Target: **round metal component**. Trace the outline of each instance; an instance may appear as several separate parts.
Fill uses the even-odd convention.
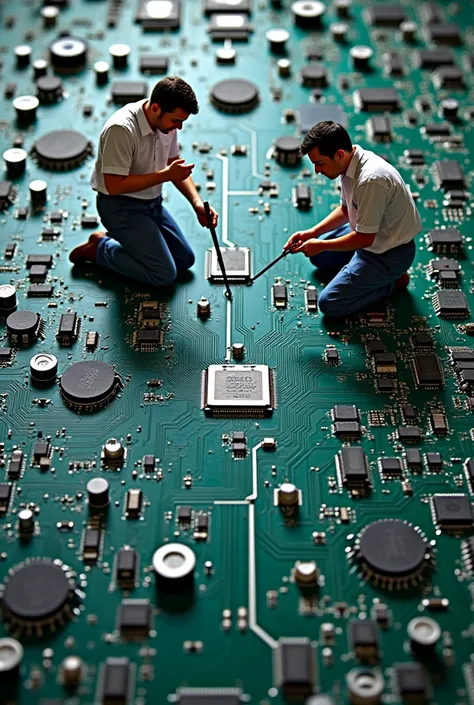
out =
[[[279,76],[283,77],[287,78],[286,77],[290,76],[291,70],[291,64],[290,60],[286,58],[281,58],[283,59],[279,59],[277,63]]]
[[[241,359],[244,357],[245,349],[244,344],[242,343],[237,342],[232,344],[232,354],[235,359]]]
[[[209,301],[205,297],[201,297],[201,298],[197,303],[197,315],[202,318],[206,318],[210,316],[211,310]]]
[[[26,508],[22,510],[18,513],[18,528],[20,533],[25,534],[29,534],[33,533],[35,524],[34,519],[34,515],[31,510]]]
[[[297,164],[301,161],[300,148],[300,142],[296,137],[288,136],[278,137],[275,143],[274,155],[278,163],[285,166],[292,166]]]
[[[232,47],[225,47],[218,48],[215,54],[217,64],[234,64],[236,59],[236,51]]]
[[[10,314],[6,320],[7,330],[11,340],[12,344],[17,345],[33,343],[37,338],[40,321],[41,320],[39,314],[28,310],[21,310]]]
[[[17,676],[19,675],[19,667],[22,661],[24,653],[22,645],[16,639],[5,637],[0,639],[0,678],[8,676],[8,677]]]
[[[52,76],[44,75],[37,79],[36,83],[37,91],[37,96],[41,104],[51,104],[56,102],[63,96],[63,89],[61,80],[56,76]]]
[[[59,14],[59,8],[55,6],[45,6],[41,8],[41,14],[43,21],[43,27],[48,28],[55,27],[56,25],[57,18]]]
[[[384,688],[384,680],[380,672],[372,669],[354,668],[346,674],[346,681],[349,692],[351,703],[354,705],[379,705]]]
[[[37,382],[48,382],[52,381],[56,378],[58,366],[58,361],[55,355],[47,353],[41,353],[32,357],[30,361],[30,376]]]
[[[211,101],[215,108],[229,114],[239,114],[248,112],[258,105],[259,101],[259,94],[258,89],[252,82],[242,79],[227,79],[217,83],[212,87],[210,95]]]
[[[349,52],[353,62],[354,68],[361,69],[367,69],[369,62],[373,55],[373,51],[370,47],[362,45],[356,45],[351,48]]]
[[[301,587],[313,586],[317,583],[318,575],[318,569],[315,561],[310,561],[304,562],[298,561],[295,563],[294,574],[294,578],[297,585]]]
[[[347,24],[340,22],[335,22],[330,25],[330,30],[333,37],[335,41],[344,41],[347,36],[349,28]]]
[[[194,571],[196,563],[196,558],[194,553],[188,546],[178,543],[169,543],[162,546],[154,553],[152,563],[156,574],[157,586],[165,590],[185,589],[192,586]]]
[[[38,179],[39,180],[34,180],[29,183],[29,188],[31,201],[33,205],[40,206],[45,204],[47,200],[47,184],[44,180]]]
[[[299,501],[299,497],[297,487],[292,483],[286,482],[282,483],[278,490],[278,504],[281,506],[288,506],[297,505]]]
[[[326,87],[328,83],[326,69],[321,64],[310,64],[305,66],[301,69],[300,74],[303,86],[308,87]]]
[[[405,21],[400,24],[400,31],[401,29],[403,39],[408,42],[412,42],[415,40],[416,34],[418,28],[416,23],[412,21]]]
[[[44,59],[38,59],[33,62],[33,66],[34,78],[37,79],[47,74],[48,64]]]
[[[80,166],[92,152],[92,146],[89,140],[80,133],[72,130],[55,130],[40,137],[34,145],[33,153],[41,167],[54,171],[62,171],[71,169]]]
[[[80,38],[69,36],[61,37],[52,42],[49,47],[50,58],[50,62],[54,69],[59,73],[74,73],[79,72],[86,67],[88,46],[86,42]]]
[[[29,65],[31,57],[32,51],[31,46],[27,45],[17,45],[14,50],[16,61],[16,68],[19,69],[24,68]]]
[[[109,74],[108,76],[109,70],[109,64],[105,61],[97,61],[94,65],[94,69],[96,77],[97,85],[103,85],[108,82]]]
[[[76,587],[67,567],[62,565],[60,561],[38,558],[13,567],[9,572],[4,583],[1,603],[4,619],[16,626],[30,631],[33,626],[42,631],[47,627],[53,628],[63,623],[71,614],[71,605]]]
[[[450,98],[442,100],[440,104],[440,108],[442,116],[448,119],[456,119],[458,114],[459,108],[459,103],[456,99]]]
[[[433,650],[441,636],[441,629],[439,624],[434,619],[427,617],[421,616],[415,618],[410,621],[407,627],[407,632],[410,639],[410,646],[414,652]]]
[[[16,290],[14,286],[10,284],[2,284],[0,287],[0,316],[4,316],[9,314],[16,309],[17,305],[17,301]]]
[[[104,458],[112,460],[116,460],[122,458],[124,454],[124,449],[121,443],[115,438],[110,438],[112,439],[107,440],[103,448]]]
[[[122,69],[126,68],[128,62],[128,58],[131,52],[131,48],[126,44],[120,43],[110,45],[109,52],[112,58],[113,65],[114,69]]]
[[[60,381],[60,391],[63,398],[70,408],[78,412],[85,411],[93,411],[101,408],[107,404],[115,397],[121,386],[121,380],[112,367],[101,361],[74,362],[63,374]]]
[[[91,507],[100,508],[107,506],[109,503],[109,482],[104,478],[101,477],[91,478],[87,484],[88,503]]]
[[[319,0],[300,0],[291,4],[291,9],[293,13],[295,24],[303,28],[314,28],[320,26],[322,17],[326,10],[326,5]]]
[[[13,105],[15,109],[17,119],[20,124],[31,124],[36,118],[36,112],[39,102],[38,98],[35,96],[22,95],[13,100]]]
[[[61,673],[63,685],[67,687],[76,687],[80,683],[82,676],[83,663],[81,658],[71,654],[64,659],[61,665]]]
[[[287,42],[289,38],[289,33],[286,29],[278,28],[272,28],[267,31],[265,35],[268,42],[270,50],[275,53],[283,53],[285,50]]]

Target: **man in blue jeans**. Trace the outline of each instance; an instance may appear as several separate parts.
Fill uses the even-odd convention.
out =
[[[178,270],[188,270],[194,263],[194,253],[177,223],[163,205],[161,191],[163,182],[172,182],[191,204],[201,225],[209,226],[203,204],[191,176],[194,164],[186,164],[179,154],[177,132],[190,115],[198,112],[198,103],[191,86],[178,77],[166,77],[158,82],[153,89],[150,98],[125,105],[114,113],[105,124],[100,137],[98,154],[91,182],[92,187],[97,193],[97,210],[108,233],[99,231],[92,233],[88,241],[72,250],[68,259],[74,263],[89,260],[135,280],[157,286],[164,286],[174,282]],[[218,214],[211,207],[212,227],[217,225]]]
[[[315,174],[322,174],[331,180],[341,177],[341,204],[319,223],[309,230],[296,232],[289,238],[284,249],[291,248],[293,253],[303,252],[319,268],[339,271],[319,295],[319,308],[324,315],[340,317],[349,315],[364,309],[382,297],[390,295],[394,289],[406,288],[409,281],[408,269],[414,261],[416,249],[414,239],[422,229],[421,219],[410,192],[397,170],[376,154],[352,143],[349,135],[342,125],[327,120],[316,124],[306,135],[301,145],[301,154],[308,155],[315,168]]]

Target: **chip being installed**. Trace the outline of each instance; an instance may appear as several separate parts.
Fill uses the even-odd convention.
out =
[[[251,278],[251,268],[250,249],[245,247],[238,247],[236,248],[220,248],[227,276],[229,280],[235,283],[245,283]],[[214,248],[207,251],[206,266],[206,276],[211,282],[222,283],[223,279],[222,271],[218,261],[216,250]]]
[[[243,417],[270,416],[274,409],[274,393],[272,372],[267,365],[210,365],[208,369],[203,372],[202,395],[202,406],[207,416],[239,416]]]

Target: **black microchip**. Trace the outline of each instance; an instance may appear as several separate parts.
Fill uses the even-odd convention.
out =
[[[50,214],[50,222],[54,224],[58,224],[62,223],[63,217],[63,213],[59,211],[55,211]]]
[[[356,421],[339,421],[334,423],[334,435],[337,437],[353,437],[357,438],[361,436],[361,432],[362,434],[360,423]]]
[[[312,204],[311,191],[308,184],[296,184],[293,190],[293,200],[296,207],[300,210],[309,210]]]
[[[439,88],[447,88],[460,89],[464,88],[464,75],[462,70],[455,66],[442,66],[435,70],[432,75],[432,79],[435,86]]]
[[[439,389],[444,387],[444,376],[439,358],[433,353],[422,353],[414,355],[414,375],[417,386],[423,388],[434,388]]]
[[[464,467],[468,483],[472,491],[474,491],[474,458],[466,458],[464,463]]]
[[[422,68],[432,70],[440,66],[447,65],[455,65],[455,57],[451,49],[424,49],[419,51],[418,56],[419,62]]]
[[[39,461],[43,457],[48,457],[50,450],[50,445],[49,441],[42,439],[36,441],[33,447],[33,454],[35,461]]]
[[[407,404],[402,407],[402,411],[403,417],[406,422],[411,422],[416,420],[416,410],[414,406],[410,404]]]
[[[308,311],[317,311],[317,304],[318,296],[316,288],[312,286],[308,286],[305,292],[306,299],[306,303]]]
[[[386,352],[386,348],[385,344],[382,340],[378,339],[373,339],[367,342],[367,347],[369,354],[374,355],[380,352]]]
[[[393,353],[385,352],[383,353],[375,353],[374,358],[374,363],[375,369],[378,374],[388,373],[392,373],[396,372],[396,365],[397,367],[396,357]]]
[[[148,93],[148,87],[146,81],[114,81],[112,84],[111,91],[112,101],[117,104],[124,105],[130,102],[135,102],[146,97]]]
[[[389,26],[398,27],[406,18],[405,10],[401,5],[393,4],[384,4],[378,3],[370,7],[368,11],[368,16],[371,24],[379,26]]]
[[[48,268],[44,265],[32,265],[29,271],[29,277],[30,281],[35,282],[44,282],[46,278],[48,273]]]
[[[470,311],[466,297],[463,291],[459,290],[442,290],[435,293],[432,298],[433,302],[433,306],[437,315],[443,318],[450,319],[464,319],[470,317]]]
[[[459,376],[460,385],[463,390],[471,390],[474,385],[474,370],[471,369],[467,370],[462,370]]]
[[[354,95],[354,101],[357,107],[363,111],[376,112],[391,112],[399,110],[399,97],[397,91],[390,86],[385,88],[362,88],[357,90]]]
[[[178,513],[177,518],[179,523],[186,524],[190,524],[191,521],[192,509],[190,506],[180,506],[178,509]]]
[[[470,361],[474,361],[474,351],[470,350],[453,348],[450,348],[450,354],[453,362]]]
[[[334,364],[339,362],[339,354],[337,350],[333,348],[330,348],[325,351],[326,360],[328,363],[332,363]]]
[[[414,346],[420,348],[427,348],[432,349],[434,345],[433,337],[428,333],[421,332],[413,333],[412,340]]]
[[[332,410],[332,416],[333,420],[338,421],[359,421],[359,414],[358,410],[355,405],[336,405]]]
[[[240,696],[241,692],[239,689],[229,688],[207,689],[187,689],[183,688],[178,691],[177,701],[178,705],[242,705],[242,700]]]
[[[83,546],[85,551],[91,551],[98,552],[100,546],[101,534],[100,529],[94,529],[90,528],[86,530],[84,537],[84,542]]]
[[[91,215],[82,215],[81,218],[81,227],[84,228],[95,228],[98,224],[98,220],[97,216]]]
[[[129,633],[140,634],[145,637],[150,629],[152,613],[150,604],[148,600],[123,600],[118,609],[117,622],[118,629],[123,633]]]
[[[424,127],[425,133],[429,136],[447,136],[451,134],[451,128],[450,124],[446,122],[442,122],[436,123],[427,123]]]
[[[367,128],[370,136],[374,139],[378,141],[391,141],[392,132],[391,128],[391,124],[389,118],[385,116],[376,116],[371,118],[370,118],[367,124]]]
[[[458,280],[458,276],[457,272],[447,271],[441,271],[438,276],[438,280],[441,287],[444,288],[457,289],[459,286]]]
[[[421,166],[425,164],[425,160],[424,155],[422,150],[418,149],[408,149],[404,151],[405,158],[406,157],[409,164],[416,166]]]
[[[5,99],[10,99],[14,97],[16,92],[17,86],[18,85],[14,82],[8,82],[5,87],[4,94]]]
[[[402,471],[402,465],[400,459],[395,457],[385,457],[378,460],[380,471],[385,475],[401,475]]]
[[[28,256],[26,262],[26,266],[29,270],[32,265],[44,265],[49,268],[51,267],[53,262],[53,258],[51,254],[32,254]]]
[[[389,378],[380,378],[376,380],[376,385],[377,391],[382,392],[390,392],[395,390],[396,386],[396,380]]]
[[[58,330],[58,337],[65,336],[65,337],[74,335],[76,331],[77,319],[77,313],[67,313],[61,315],[60,322]]]
[[[241,431],[235,431],[231,433],[231,441],[232,443],[241,442],[246,443],[246,440],[245,433]]]
[[[393,671],[396,690],[404,702],[411,703],[422,703],[426,701],[430,695],[431,689],[426,672],[420,663],[397,663],[393,665]]]
[[[0,348],[0,363],[4,363],[10,361],[10,360],[12,356],[12,348],[8,348],[4,347],[6,348]]]
[[[435,228],[428,233],[428,245],[434,252],[445,253],[457,253],[462,249],[463,243],[462,235],[458,229],[454,227],[442,229]]]
[[[430,417],[432,428],[434,433],[439,436],[443,436],[447,435],[448,431],[448,427],[446,417],[444,411],[441,409],[435,408],[430,411]]]
[[[169,60],[167,56],[152,55],[148,55],[140,58],[139,67],[141,73],[145,72],[151,74],[166,74],[168,70]]]
[[[427,464],[429,469],[433,471],[440,471],[442,468],[442,461],[441,454],[437,452],[427,452],[425,456]]]
[[[0,512],[6,513],[10,501],[12,490],[12,485],[8,483],[0,483]]]
[[[14,256],[17,247],[16,243],[7,243],[5,247],[5,249],[4,253],[5,259],[12,259]]]
[[[57,228],[43,228],[41,232],[41,237],[43,241],[54,241],[58,238],[60,234],[60,230]]]
[[[144,456],[143,455],[142,464],[143,467],[146,472],[150,472],[154,470],[155,462],[155,456],[150,454],[148,454]]]
[[[160,339],[160,332],[155,329],[142,329],[137,332],[136,337],[136,342],[140,344],[141,343],[149,344],[158,343]]]
[[[367,657],[373,656],[377,654],[379,641],[378,630],[374,622],[367,620],[351,620],[348,625],[348,634],[350,646],[355,652],[357,657],[363,660]]]
[[[384,62],[386,66],[386,69],[390,75],[397,76],[403,75],[404,71],[402,59],[401,55],[397,52],[391,51],[384,55]]]
[[[116,566],[116,578],[119,583],[131,584],[135,583],[138,561],[138,555],[135,550],[128,548],[123,548],[118,551]]]
[[[458,494],[448,495],[448,494],[434,495],[432,500],[435,515],[436,523],[443,527],[458,528],[471,527],[474,522],[474,516],[470,500],[467,495]]]
[[[205,513],[197,514],[196,529],[199,532],[206,532],[208,531],[209,523],[209,515]]]
[[[405,454],[407,467],[411,469],[417,470],[421,468],[422,464],[422,459],[420,449],[407,449]]]
[[[126,705],[129,701],[129,693],[131,677],[130,666],[128,658],[120,658],[108,657],[105,663],[102,675],[101,692],[102,702],[106,705]]]
[[[287,303],[287,290],[286,286],[282,285],[273,285],[273,297],[275,306],[279,308],[286,307]]]
[[[367,457],[365,453],[361,447],[344,447],[338,453],[336,458],[342,483],[347,485],[364,484],[369,481],[369,469]]]
[[[463,189],[465,186],[465,181],[464,172],[460,164],[455,160],[437,160],[434,164],[436,174],[441,186],[444,190]]]
[[[275,672],[275,680],[277,685],[287,696],[302,697],[312,694],[315,684],[315,672],[314,651],[309,639],[304,638],[298,639],[285,638],[280,640],[274,656]]]
[[[432,24],[429,29],[430,38],[434,43],[441,44],[457,45],[461,43],[461,34],[458,25],[454,23],[444,22],[438,22]]]
[[[32,284],[27,290],[27,297],[36,297],[40,298],[47,297],[45,298],[53,296],[54,289],[53,285],[41,284]]]
[[[246,456],[247,450],[247,448],[246,443],[236,442],[232,444],[232,450],[234,455],[237,456]]]
[[[401,442],[406,443],[417,443],[422,440],[422,436],[421,429],[417,426],[403,426],[398,428],[398,437]]]

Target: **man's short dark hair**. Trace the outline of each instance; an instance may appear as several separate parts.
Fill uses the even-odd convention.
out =
[[[189,114],[197,114],[199,110],[198,102],[195,93],[189,84],[179,77],[172,76],[161,79],[153,88],[150,99],[150,105],[154,103],[158,104],[163,113],[169,113],[178,108]]]
[[[317,147],[321,155],[329,157],[333,159],[337,151],[341,149],[347,152],[352,151],[352,143],[349,135],[345,128],[340,124],[330,121],[321,121],[314,125],[305,136],[300,147],[301,156],[307,155],[313,148]]]

